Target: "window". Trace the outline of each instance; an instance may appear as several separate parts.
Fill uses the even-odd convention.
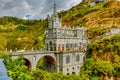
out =
[[[72,69],[74,70],[74,66]]]
[[[46,44],[46,48],[48,51],[48,44]]]
[[[81,50],[81,41],[78,45],[78,50]]]
[[[50,41],[49,43],[50,47],[50,51],[53,51],[52,42]]]
[[[70,43],[70,48],[72,48],[72,43]]]
[[[77,62],[80,61],[80,57],[79,54],[77,54],[76,59]]]
[[[64,44],[62,44],[62,51],[64,51]]]
[[[75,74],[75,72],[72,72],[72,74]]]
[[[77,47],[77,43],[75,43],[75,47]]]
[[[69,46],[67,42],[66,44],[66,48],[70,47]]]
[[[70,56],[68,54],[66,58],[66,63],[70,63]]]
[[[54,51],[56,51],[56,44],[54,42]]]
[[[71,47],[75,48],[75,43],[71,44],[74,46]]]
[[[66,74],[69,75],[69,73]]]
[[[69,43],[66,43],[66,51],[69,51]]]
[[[68,67],[67,70],[68,71],[69,71]]]
[[[78,32],[74,31],[74,37],[77,37],[77,33]]]
[[[60,51],[60,43],[58,46],[58,51]]]

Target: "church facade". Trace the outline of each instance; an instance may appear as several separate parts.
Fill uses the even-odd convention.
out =
[[[64,26],[62,26],[62,20],[63,19],[59,18],[57,11],[56,13],[56,4],[54,4],[54,10],[52,15],[50,16],[48,16],[48,30],[46,32],[46,41],[45,39],[46,46],[46,50],[49,51],[56,53],[57,53],[57,59],[56,57],[57,64],[54,66],[52,67],[55,67],[56,71],[54,72],[60,72],[60,71],[64,73],[65,74],[78,74],[80,70],[80,68],[84,61],[85,57],[86,50],[88,41],[87,36],[87,31],[85,27],[77,28],[72,28]]]
[[[54,4],[54,9],[53,13],[51,17],[48,16],[48,30],[46,32],[46,42],[45,40],[46,44],[46,47],[47,51],[64,51],[62,52],[67,51],[78,51],[85,50],[85,48],[87,45],[86,46],[87,40],[87,31],[85,27],[77,28],[72,28],[64,26],[62,26],[62,19],[60,19],[57,12],[56,11],[56,4]]]

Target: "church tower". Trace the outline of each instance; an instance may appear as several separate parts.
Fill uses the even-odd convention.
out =
[[[59,18],[56,7],[56,0],[54,0],[54,3],[53,12],[51,16],[48,16],[48,29],[46,35],[46,42],[45,40],[46,44],[46,50],[51,51],[57,51],[57,48],[55,48],[59,45],[57,43],[58,29],[59,29],[62,27],[61,23],[62,25],[62,20]]]
[[[61,20],[58,15],[56,7],[56,0],[54,0],[54,6],[53,13],[51,17],[49,15],[48,18],[48,26],[49,24],[48,28],[50,29],[55,28],[61,28]]]

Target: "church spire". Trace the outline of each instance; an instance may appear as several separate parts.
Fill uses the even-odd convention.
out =
[[[54,15],[56,12],[56,0],[54,0]]]

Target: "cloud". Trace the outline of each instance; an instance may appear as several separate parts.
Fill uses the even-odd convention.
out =
[[[21,18],[25,18],[28,14],[32,16],[29,16],[29,19],[41,19],[46,18],[47,15],[52,13],[53,11],[53,0],[1,0],[0,5],[0,17],[5,16],[13,16]],[[62,10],[66,10],[71,8],[71,7],[76,5],[80,3],[82,1],[80,0],[56,0],[57,8],[58,11]]]

